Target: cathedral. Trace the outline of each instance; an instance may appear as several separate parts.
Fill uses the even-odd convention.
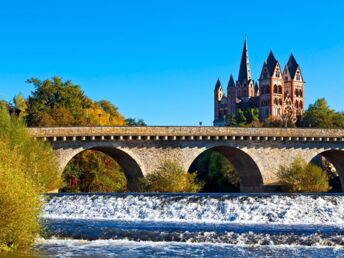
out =
[[[219,78],[215,84],[214,97],[214,126],[228,126],[231,122],[231,117],[236,116],[238,109],[255,108],[259,109],[259,120],[263,121],[268,118],[275,120],[279,120],[283,122],[290,121],[294,123],[303,116],[304,108],[304,81],[299,64],[296,61],[292,53],[287,63],[284,68],[283,73],[279,62],[271,51],[263,64],[258,83],[253,80],[252,73],[250,67],[247,43],[245,38],[241,59],[238,78],[235,83],[233,76],[230,76],[227,86],[227,92],[225,93]]]

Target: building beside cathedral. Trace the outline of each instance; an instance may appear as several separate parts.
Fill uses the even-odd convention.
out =
[[[263,121],[268,118],[275,120],[295,122],[302,117],[304,110],[304,81],[300,67],[292,53],[282,72],[280,64],[271,51],[268,56],[262,67],[258,82],[253,80],[252,73],[250,67],[247,43],[247,39],[245,39],[241,59],[238,78],[236,82],[231,74],[227,86],[226,93],[219,79],[218,79],[215,86],[214,95],[214,126],[223,126],[230,125],[231,117],[236,116],[239,109],[251,108],[255,108],[259,109],[259,119]]]

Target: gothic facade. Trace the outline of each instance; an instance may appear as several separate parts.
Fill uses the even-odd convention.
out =
[[[268,118],[273,120],[290,121],[294,123],[297,119],[302,117],[304,110],[304,81],[300,67],[292,53],[283,71],[278,60],[276,59],[271,50],[266,61],[264,61],[258,83],[253,80],[252,73],[250,67],[247,43],[247,40],[245,39],[237,81],[235,82],[232,74],[227,85],[227,91],[225,93],[219,78],[216,83],[214,93],[214,126],[223,126],[230,125],[232,118],[237,115],[238,109],[253,108],[259,109],[259,117],[262,122]]]

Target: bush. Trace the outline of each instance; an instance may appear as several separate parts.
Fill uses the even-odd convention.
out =
[[[20,156],[20,159],[16,162],[21,165],[21,170],[25,173],[26,177],[31,178],[41,192],[47,192],[58,188],[61,183],[61,176],[55,159],[55,155],[50,145],[45,142],[36,140],[30,137],[27,131],[25,124],[23,120],[9,115],[7,111],[3,109],[0,109],[0,141],[6,142],[7,146],[11,150],[16,150]]]
[[[39,232],[40,228],[38,221],[41,206],[40,193],[58,187],[59,183],[59,175],[53,152],[48,144],[30,138],[22,121],[10,116],[6,110],[0,108],[0,252],[9,249],[24,247],[30,245]]]
[[[22,170],[22,163],[21,165],[22,154],[15,150],[10,150],[4,141],[0,141],[0,157],[1,161],[0,166],[0,240],[0,251],[8,250],[20,247],[24,247],[32,243],[40,229],[38,219],[41,205],[39,192],[32,181],[26,177]]]
[[[294,160],[289,166],[281,166],[277,174],[278,177],[282,185],[284,190],[288,192],[326,192],[330,190],[327,174],[319,167],[312,164],[309,164],[300,157]]]
[[[183,168],[177,163],[171,160],[165,160],[154,172],[141,179],[142,186],[144,191],[155,192],[196,192],[200,191],[203,186],[203,182],[198,182],[196,178],[198,173],[189,173],[183,170]]]

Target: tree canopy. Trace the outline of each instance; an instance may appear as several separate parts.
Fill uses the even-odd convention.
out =
[[[330,108],[327,102],[324,98],[320,98],[313,104],[309,105],[309,107],[306,111],[303,118],[303,122],[302,123],[304,127],[325,128],[344,128],[344,114],[340,112],[336,112],[336,111]]]
[[[118,111],[116,107],[108,101],[103,100],[98,102],[92,100],[85,95],[80,86],[75,84],[71,80],[64,81],[59,77],[52,77],[54,78],[42,81],[36,78],[28,79],[27,83],[34,85],[35,89],[31,94],[27,100],[26,119],[28,126],[69,126],[102,125],[125,125],[125,119]],[[18,96],[15,101],[16,107],[20,109],[23,107],[22,102]]]

